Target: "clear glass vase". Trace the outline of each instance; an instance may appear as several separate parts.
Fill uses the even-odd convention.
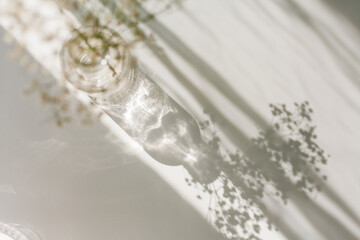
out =
[[[165,93],[146,73],[136,59],[130,53],[121,37],[108,28],[87,28],[77,30],[72,37],[64,46],[62,52],[62,63],[65,76],[75,87],[85,92],[107,113],[134,139],[156,160],[167,165],[184,165],[193,177],[205,182],[210,182],[217,178],[219,171],[215,164],[218,153],[210,150],[202,137],[198,125],[194,118]]]

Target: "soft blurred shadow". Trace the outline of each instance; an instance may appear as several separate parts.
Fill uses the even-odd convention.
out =
[[[327,25],[305,9],[295,0],[282,0],[277,2],[277,5],[292,16],[297,18],[317,35],[317,36],[332,54],[337,63],[342,69],[347,78],[360,90],[360,81],[357,80],[360,73],[360,59],[337,34]],[[292,33],[281,22],[276,20],[274,16],[258,1],[254,1],[261,12],[267,15],[268,19],[275,22],[279,26],[293,38],[301,44],[306,44],[298,40],[297,36]],[[334,85],[331,80],[327,83],[337,92],[341,95],[344,100],[357,111],[360,112],[360,107],[358,103],[353,101],[345,92]],[[355,9],[356,6],[352,5]]]
[[[359,8],[360,10],[360,2],[356,0],[323,0],[323,2],[327,4],[333,8],[333,10],[338,12],[342,14],[343,16],[344,17],[348,19],[360,30],[360,16],[358,10]]]

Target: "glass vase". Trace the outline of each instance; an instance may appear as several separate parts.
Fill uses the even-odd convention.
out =
[[[76,30],[71,38],[64,45],[62,52],[62,65],[65,76],[76,88],[85,92],[121,127],[148,153],[156,160],[167,165],[183,165],[193,177],[202,182],[210,182],[217,178],[219,171],[215,163],[219,156],[217,152],[209,148],[202,136],[196,120],[157,85],[142,68],[136,58],[132,56],[123,39],[115,32],[107,28],[85,28]]]

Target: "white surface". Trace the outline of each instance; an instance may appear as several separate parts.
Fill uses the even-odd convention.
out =
[[[217,71],[223,79],[205,77],[207,69],[191,61],[191,55],[177,44],[179,53],[164,42],[165,51],[178,69],[194,84],[194,88],[180,81],[150,53],[145,48],[139,49],[138,55],[150,68],[164,80],[159,82],[169,93],[197,117],[203,117],[202,110],[213,104],[218,110],[218,114],[224,116],[242,130],[252,137],[256,132],[256,125],[262,125],[270,120],[268,103],[289,103],[308,100],[314,108],[319,142],[324,149],[332,155],[329,165],[324,168],[329,178],[329,186],[338,193],[355,214],[359,217],[360,188],[359,163],[360,151],[358,145],[360,141],[360,98],[359,61],[360,57],[359,30],[351,19],[330,7],[326,1],[271,1],[200,0],[187,2],[186,12],[173,12],[163,16],[161,20],[192,52],[197,54],[213,70]],[[22,105],[31,103],[18,100],[16,107],[9,107],[9,102],[14,100],[16,92],[5,98],[3,91],[0,96],[3,105],[1,109],[7,109],[2,131],[7,134],[0,138],[2,142],[1,159],[8,158],[14,160],[3,168],[3,184],[15,187],[18,181],[31,185],[20,190],[35,199],[37,195],[48,196],[41,199],[54,207],[64,196],[52,189],[51,179],[57,187],[62,181],[68,190],[66,196],[72,195],[79,200],[72,207],[74,199],[66,199],[67,211],[76,206],[80,208],[73,213],[62,211],[63,224],[76,213],[87,212],[80,206],[85,197],[94,196],[92,191],[87,192],[80,183],[75,190],[65,184],[72,184],[76,176],[70,174],[68,179],[64,179],[59,169],[85,174],[84,165],[92,175],[97,173],[96,166],[105,167],[96,154],[105,155],[108,159],[112,158],[108,151],[109,145],[97,139],[106,131],[101,128],[91,134],[73,127],[60,133],[56,130],[45,134],[41,139],[34,131],[43,128],[48,130],[52,127],[38,123],[40,116],[32,120],[32,125],[26,125],[23,119],[32,113]],[[323,239],[318,232],[309,225],[298,210],[291,205],[285,208],[275,204],[277,217],[297,221],[294,230],[307,239]],[[162,166],[154,165],[161,175],[180,192],[186,193],[187,199],[204,212],[204,205],[191,198],[193,194],[184,188],[180,177],[174,179],[177,169],[161,171]],[[75,141],[75,128],[81,143],[88,145],[88,140],[99,141],[100,149],[89,153],[85,150],[81,154],[84,159],[90,158],[92,163],[75,161],[72,151],[81,146],[73,145]],[[360,236],[359,228],[347,217],[322,195],[318,195],[318,202]],[[17,204],[12,203],[6,209],[6,216],[31,223],[31,217],[20,214],[13,215]],[[44,220],[37,222],[37,226],[50,234],[57,231],[50,221],[46,221],[44,213],[38,213]],[[32,171],[23,168],[20,163],[29,151],[36,155],[32,158],[36,165],[30,164]],[[77,235],[78,239],[84,236],[78,228],[75,232],[69,224],[66,236]],[[128,153],[129,144],[125,137],[118,151],[124,150]],[[93,226],[88,218],[78,218],[84,221],[82,227]],[[66,135],[66,141],[60,141],[53,134]],[[60,160],[64,154],[70,154],[66,164]],[[97,205],[110,198],[98,196]],[[39,140],[26,139],[26,132]],[[42,168],[38,166],[53,166],[43,169],[43,174],[36,174]],[[102,181],[99,175],[92,184],[97,184]],[[245,109],[247,104],[259,115]],[[185,61],[179,52],[190,57]],[[44,211],[40,204],[36,204],[40,212]],[[49,162],[50,156],[57,158],[58,162],[53,160]],[[142,160],[147,158],[145,154],[140,153]],[[170,44],[175,42],[167,34]],[[19,169],[11,174],[8,169]],[[14,129],[10,138],[8,129]],[[17,83],[17,92],[21,87],[21,83]],[[105,194],[111,194],[110,186]],[[37,105],[31,102],[32,110]],[[130,157],[126,156],[127,162],[131,162]],[[16,83],[9,81],[9,86]],[[269,235],[268,239],[275,239]],[[30,203],[25,203],[29,208]]]

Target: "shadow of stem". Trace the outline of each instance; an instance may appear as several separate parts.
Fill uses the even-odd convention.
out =
[[[249,156],[256,166],[256,170],[267,176],[275,185],[285,193],[304,214],[313,225],[328,239],[336,239],[343,238],[356,240],[356,238],[349,230],[333,217],[307,197],[305,193],[288,178],[285,173],[275,166],[273,162],[263,158],[262,154],[264,150],[257,146],[238,128],[221,114],[205,95],[202,94],[177,68],[165,54],[160,54],[151,41],[145,39],[145,44],[152,50],[155,55],[183,84],[203,106],[210,106],[211,111],[220,119],[220,121],[226,123],[226,128],[222,128],[225,134],[244,152],[250,148],[254,149]],[[241,97],[237,94],[215,70],[198,56],[168,29],[160,23],[155,20],[148,22],[148,26],[182,57],[194,66],[198,73],[210,81],[226,97],[263,129],[268,129],[269,127],[265,120]],[[239,172],[234,172],[232,168],[222,168],[222,170],[238,188],[243,189],[244,185],[239,179]],[[290,239],[301,239],[293,233],[286,223],[278,221],[277,223],[280,230]],[[252,199],[263,211],[267,211],[264,206],[256,196]],[[308,174],[315,178],[320,179],[314,172],[308,171]],[[285,140],[281,139],[282,144],[287,144]],[[298,155],[293,158],[301,160]],[[246,192],[251,193],[250,189],[245,189]],[[271,219],[271,213],[268,213],[268,218]],[[120,11],[120,9],[110,9],[114,11]]]
[[[315,204],[312,200],[308,198],[300,191],[292,185],[288,178],[282,177],[284,175],[273,167],[271,163],[268,164],[265,164],[260,168],[262,172],[266,172],[267,173],[272,172],[274,181],[278,183],[289,183],[289,186],[282,185],[288,190],[290,198],[305,215],[310,222],[328,239],[337,239],[340,237],[346,237],[346,239],[357,239],[347,228],[329,214],[323,209]],[[147,45],[164,65],[177,77],[197,99],[203,106],[210,106],[211,112],[222,122],[226,124],[226,129],[222,128],[227,136],[241,149],[245,150],[253,146],[252,142],[247,138],[245,134],[229,121],[223,117],[221,115],[205,96],[181,73],[166,55],[157,53],[156,50],[151,47],[151,43],[146,42]],[[261,117],[252,110],[251,111],[249,106],[245,104],[245,112],[258,124],[263,128],[269,127]],[[293,233],[288,228],[284,223],[277,222],[278,227],[284,234],[288,234],[288,239],[296,239]],[[321,178],[317,176],[314,172],[310,171],[309,175],[321,182]],[[336,229],[334,233],[329,234],[328,228]],[[211,69],[206,72],[213,72]],[[229,172],[223,171],[225,172],[231,176]],[[317,215],[317,220],[313,217]],[[337,197],[335,198],[338,200],[341,198]],[[350,212],[345,208],[346,212]],[[311,208],[311,212],[307,210]],[[325,221],[327,224],[324,226]],[[256,201],[259,205],[259,201]],[[343,204],[339,206],[345,206]]]
[[[340,222],[335,219],[324,210],[315,204],[300,191],[292,184],[290,180],[283,176],[284,174],[274,167],[271,162],[258,160],[258,161],[263,163],[259,167],[259,171],[266,173],[272,173],[271,176],[272,180],[280,185],[279,187],[287,191],[291,200],[293,200],[299,209],[306,213],[310,222],[317,228],[329,239],[338,239],[338,237],[346,237],[346,239],[356,239]],[[210,107],[211,111],[218,117],[219,121],[224,122],[227,127],[223,129],[226,135],[241,149],[245,151],[250,148],[254,147],[253,143],[247,137],[244,133],[219,113],[215,106],[212,105],[207,97],[202,94],[175,66],[168,58],[166,55],[157,53],[156,49],[153,49],[149,42],[146,42],[147,45],[164,65],[178,78],[197,99],[200,103]],[[282,222],[279,220],[274,220],[281,232],[287,235],[288,239],[296,239],[294,231],[293,233],[286,223]],[[265,208],[259,199],[253,199],[260,208],[265,212]],[[228,176],[237,176],[228,169],[221,168]],[[328,228],[336,229],[336,233],[341,235],[328,234]],[[312,214],[322,217],[322,222],[319,221],[310,216]],[[319,180],[321,179],[313,172],[312,176]],[[236,183],[236,177],[230,177],[233,182]],[[328,222],[327,226],[320,225],[325,221]],[[269,212],[267,218],[272,219]],[[261,150],[255,148],[255,152]],[[256,156],[252,156],[252,159],[256,159]],[[308,208],[312,210],[308,212]],[[239,184],[238,187],[242,187]]]

